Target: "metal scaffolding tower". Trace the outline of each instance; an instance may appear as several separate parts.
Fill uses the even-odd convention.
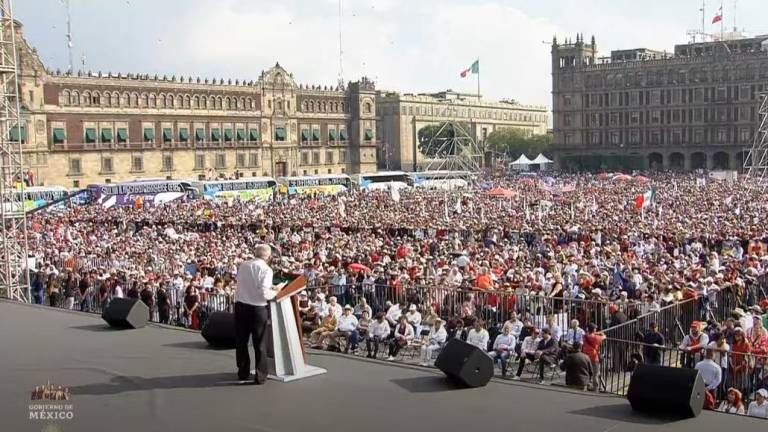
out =
[[[23,130],[21,127],[18,72],[18,56],[16,47],[15,28],[12,11],[11,0],[0,0],[0,218],[2,222],[0,233],[0,296],[19,301],[29,301],[30,297],[27,270],[27,259],[28,253],[26,214],[23,198],[24,180],[22,149]]]
[[[453,173],[462,171],[475,174],[480,172],[482,161],[482,153],[469,132],[458,121],[446,121],[432,137],[426,147],[425,153],[430,157],[426,166],[425,171],[446,173],[446,179],[450,179]]]
[[[749,151],[744,160],[744,172],[748,174],[751,178],[757,179],[762,181],[767,179],[768,169],[768,92],[764,92],[760,94],[760,105],[758,113],[759,124],[755,136],[752,148]]]

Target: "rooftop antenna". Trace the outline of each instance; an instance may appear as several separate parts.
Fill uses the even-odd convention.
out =
[[[343,73],[343,56],[342,33],[342,17],[343,15],[342,0],[338,0],[338,15],[339,37],[339,63],[338,82],[339,88],[343,88],[344,84]]]
[[[71,24],[70,1],[68,0],[62,0],[65,6],[66,10],[66,16],[67,32],[66,36],[67,40],[68,58],[68,73],[72,75],[74,62],[73,61],[73,46],[72,37]]]
[[[733,3],[733,32],[735,33],[738,31],[737,26],[737,6],[738,0],[734,0]]]

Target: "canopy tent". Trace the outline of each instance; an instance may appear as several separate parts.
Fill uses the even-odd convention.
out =
[[[544,164],[553,163],[553,161],[549,159],[541,153],[540,153],[537,157],[530,162],[533,164]]]
[[[498,187],[485,192],[487,193],[485,194],[492,197],[513,198],[518,194],[516,192],[506,189]]]
[[[518,159],[511,163],[511,165],[515,166],[526,167],[534,163],[531,160],[527,158],[525,154],[522,154]]]

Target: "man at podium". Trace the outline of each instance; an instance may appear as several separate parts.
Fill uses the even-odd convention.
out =
[[[254,249],[255,258],[241,263],[238,269],[234,313],[235,320],[236,360],[239,381],[247,381],[250,374],[250,359],[248,345],[249,338],[252,338],[254,348],[255,384],[260,385],[266,381],[268,374],[267,352],[266,345],[267,340],[266,333],[269,314],[268,309],[268,301],[276,297],[282,286],[273,286],[273,271],[268,264],[271,257],[271,247],[266,244],[260,244]]]

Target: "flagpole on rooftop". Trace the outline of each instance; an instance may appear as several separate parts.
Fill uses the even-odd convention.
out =
[[[477,92],[478,102],[480,99],[480,76],[479,61],[479,57],[477,60],[478,65],[477,78]]]

